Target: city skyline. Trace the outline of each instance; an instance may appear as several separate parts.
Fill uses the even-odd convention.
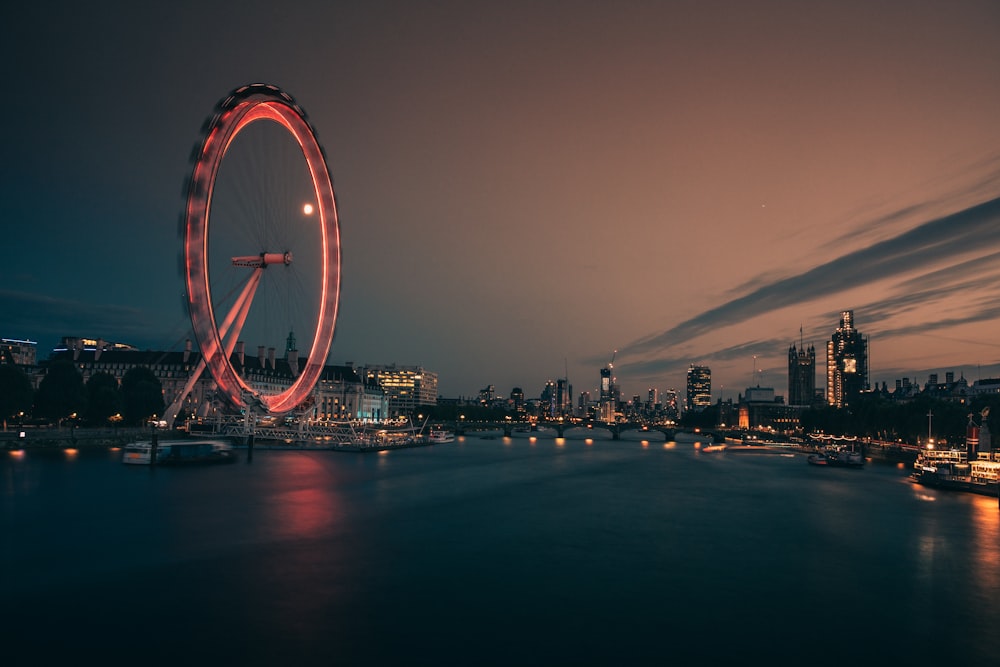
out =
[[[600,369],[615,354],[615,374],[626,398],[653,388],[683,390],[690,364],[711,367],[714,399],[732,397],[759,381],[785,394],[788,346],[801,342],[824,350],[842,311],[851,310],[870,343],[870,384],[952,371],[971,380],[1000,374],[995,332],[1000,316],[1000,111],[1000,9],[994,2],[895,3],[678,2],[582,6],[578,3],[287,3],[244,2],[240,10],[183,2],[156,11],[129,5],[18,7],[3,28],[9,82],[21,101],[3,110],[11,128],[3,189],[9,257],[0,294],[5,336],[38,340],[40,350],[51,349],[62,336],[98,336],[154,349],[178,349],[190,334],[177,267],[177,222],[190,149],[214,103],[234,87],[257,80],[281,85],[303,104],[326,150],[338,197],[344,254],[342,302],[329,363],[396,363],[436,369],[444,396],[473,395],[486,385],[535,391],[566,375],[576,391],[599,392]],[[268,39],[247,39],[267,24]]]
[[[698,411],[718,402],[735,402],[744,400],[752,391],[765,389],[782,404],[801,407],[816,404],[836,404],[828,396],[831,374],[830,348],[823,366],[818,366],[813,346],[797,348],[794,343],[789,349],[788,364],[785,383],[762,383],[763,371],[754,370],[754,379],[744,387],[725,395],[711,388],[711,368],[691,363],[686,372],[686,385],[680,388],[651,386],[643,393],[627,393],[622,391],[610,363],[598,369],[600,386],[595,393],[588,389],[576,390],[566,377],[550,378],[538,389],[522,384],[514,385],[507,392],[489,382],[473,394],[453,395],[438,394],[438,399],[474,401],[504,399],[523,404],[525,399],[547,401],[547,392],[558,392],[556,404],[564,407],[611,404],[614,397],[624,406],[635,402],[655,404],[654,396],[673,395],[679,402],[678,409]],[[29,366],[44,365],[50,357],[56,359],[69,350],[93,351],[99,348],[105,351],[124,350],[139,354],[171,352],[164,350],[141,350],[127,342],[88,337],[69,337],[53,350],[39,350],[35,340],[1,337],[14,364]],[[925,370],[926,375],[912,374],[878,382],[865,383],[863,377],[853,392],[891,393],[902,390],[904,396],[909,396],[912,390],[928,386],[940,386],[942,376],[946,385],[963,380],[971,386],[984,382],[986,387],[998,384],[1000,378],[981,375],[966,377],[964,371],[953,366]],[[385,368],[431,372],[436,386],[438,377],[435,369],[414,365],[372,362],[355,366],[352,361],[345,367],[366,370]],[[846,311],[842,313],[841,324],[830,337],[835,345],[841,339],[845,320],[853,320],[853,313]],[[286,359],[273,348],[268,350],[261,348],[257,352],[261,359]],[[867,345],[861,353],[867,365]],[[833,368],[838,369],[842,365],[834,359]],[[328,361],[329,369],[341,365]],[[610,421],[612,412],[603,416]],[[563,394],[564,390],[572,390],[572,394]]]

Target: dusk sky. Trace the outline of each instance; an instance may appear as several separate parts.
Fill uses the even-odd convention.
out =
[[[870,337],[872,383],[953,371],[971,380],[1000,374],[1000,3],[995,0],[888,1],[496,2],[200,2],[20,3],[3,16],[2,46],[6,91],[2,195],[4,260],[0,283],[0,336],[36,340],[43,359],[62,336],[100,337],[152,349],[181,349],[190,329],[178,266],[179,224],[191,150],[216,102],[243,83],[270,82],[290,92],[308,113],[328,156],[339,206],[343,263],[341,305],[330,363],[421,365],[439,373],[442,396],[470,396],[491,383],[502,396],[516,386],[537,397],[548,380],[568,375],[575,392],[598,389],[600,369],[617,349],[614,372],[627,398],[653,388],[682,390],[689,363],[707,364],[713,371],[713,398],[733,396],[755,382],[787,394],[787,349],[801,338],[818,349],[817,385],[825,384],[825,347],[843,310],[853,309],[858,330]]]

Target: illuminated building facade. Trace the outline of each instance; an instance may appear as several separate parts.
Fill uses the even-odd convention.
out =
[[[215,383],[207,372],[203,372],[186,395],[181,396],[192,373],[197,369],[200,356],[188,340],[183,351],[141,351],[129,345],[96,339],[68,338],[52,354],[49,361],[70,361],[80,373],[86,384],[95,373],[108,373],[120,382],[129,370],[138,367],[148,368],[160,383],[165,406],[170,406],[180,397],[177,410],[181,420],[187,417],[208,417],[227,409],[223,398],[217,394]],[[379,385],[364,380],[352,366],[328,366],[324,367],[306,408],[298,414],[307,419],[377,421],[387,419],[388,405],[385,393]],[[232,363],[254,389],[267,392],[284,391],[294,382],[300,361],[293,350],[287,350],[284,358],[277,357],[274,348],[259,347],[256,356],[246,354],[241,342],[234,351]]]
[[[869,390],[868,363],[868,340],[855,328],[853,311],[842,311],[839,327],[827,344],[827,385],[826,398],[829,405],[839,407],[847,406],[863,392]]]
[[[699,412],[711,405],[711,371],[709,367],[701,365],[697,365],[691,364],[687,372],[687,410]]]
[[[394,417],[411,414],[423,406],[436,406],[438,395],[438,374],[416,366],[398,367],[393,364],[386,366],[368,366],[365,370],[367,377],[378,383],[387,394],[390,417]]]
[[[521,387],[514,387],[511,391],[510,397],[514,410],[519,413],[525,411],[525,398],[523,390]]]
[[[558,415],[567,415],[572,413],[572,387],[566,378],[559,378],[556,384],[556,411]]]
[[[4,338],[0,338],[0,362],[5,363],[10,363],[20,366],[35,366],[37,357],[37,343],[29,340],[24,340]]]
[[[600,369],[600,381],[598,411],[598,419],[607,423],[615,422],[620,394],[620,389],[616,383],[613,374],[613,361]]]
[[[610,364],[600,369],[600,402],[603,403],[611,401],[612,397],[612,366]]]
[[[119,384],[128,371],[134,368],[147,368],[160,383],[165,407],[171,405],[182,393],[191,375],[196,370],[201,355],[193,350],[188,340],[183,351],[141,351],[131,345],[109,342],[99,339],[73,338],[63,338],[61,345],[52,351],[48,362],[67,361],[74,365],[86,384],[97,372],[112,375]],[[207,373],[203,373],[201,378],[196,382],[177,408],[186,415],[205,416],[215,402],[215,385]]]
[[[547,380],[545,388],[541,391],[540,400],[545,406],[545,412],[550,418],[554,418],[568,415],[572,413],[572,402],[571,398],[572,388],[564,377],[557,380]]]
[[[313,411],[314,418],[321,421],[349,421],[378,422],[387,418],[389,410],[386,394],[378,384],[366,377],[362,377],[352,365],[340,366],[326,365],[313,391],[314,402]]]
[[[680,416],[680,409],[678,396],[678,392],[673,389],[669,389],[664,392],[662,400],[664,416],[667,421],[677,421]]]
[[[548,380],[540,395],[540,403],[544,411],[544,414],[550,418],[557,416],[557,398],[556,385],[554,381]]]

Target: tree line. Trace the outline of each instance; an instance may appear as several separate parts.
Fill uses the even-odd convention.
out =
[[[20,423],[26,422],[64,424],[67,420],[90,426],[104,426],[119,420],[124,425],[142,425],[154,415],[163,415],[164,407],[161,382],[150,369],[143,367],[128,369],[120,383],[116,377],[106,372],[94,373],[85,384],[83,376],[71,361],[60,360],[50,363],[36,391],[32,385],[31,380],[20,367],[10,364],[0,365],[0,415],[4,428],[13,421]]]
[[[822,432],[834,435],[854,435],[890,441],[900,440],[909,443],[926,442],[929,437],[950,443],[964,443],[967,427],[971,420],[977,426],[986,424],[994,438],[1000,437],[1000,395],[988,395],[966,398],[960,401],[924,396],[918,396],[909,401],[899,402],[875,395],[864,395],[850,406],[840,409],[829,406],[811,408],[801,415],[802,428],[806,433]]]

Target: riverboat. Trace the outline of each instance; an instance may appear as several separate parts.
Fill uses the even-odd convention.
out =
[[[154,448],[152,441],[145,441],[129,443],[124,447],[122,460],[124,464],[141,465],[181,465],[235,462],[236,458],[231,445],[220,440],[165,440],[157,443],[155,449],[155,461],[153,460]]]
[[[442,429],[432,429],[428,435],[428,442],[435,444],[454,442],[455,440],[455,436],[454,432]]]
[[[807,459],[807,463],[811,465],[822,466],[827,466],[829,462],[825,454],[818,452],[808,454]]]
[[[864,466],[865,460],[861,451],[852,446],[836,446],[826,448],[822,452],[826,459],[828,466],[839,467],[860,468]]]
[[[426,437],[420,433],[420,428],[409,427],[405,428],[377,428],[373,430],[364,430],[356,435],[352,442],[343,445],[337,448],[346,451],[377,452],[390,450],[426,446],[430,444]]]
[[[970,492],[996,497],[1000,491],[1000,451],[991,448],[988,432],[985,426],[985,418],[989,412],[983,411],[983,426],[976,425],[971,419],[967,429],[965,447],[945,449],[925,448],[920,450],[914,463],[910,478],[913,482],[924,486]],[[984,451],[979,451],[982,444]]]
[[[997,495],[1000,476],[1000,453],[977,453],[977,458],[970,461],[967,450],[950,449],[946,450],[922,449],[916,459],[911,477],[912,481],[924,486],[970,492],[993,496]]]
[[[863,467],[865,462],[863,454],[859,451],[847,448],[828,448],[812,453],[807,456],[807,464],[832,467],[838,467],[859,468]]]

